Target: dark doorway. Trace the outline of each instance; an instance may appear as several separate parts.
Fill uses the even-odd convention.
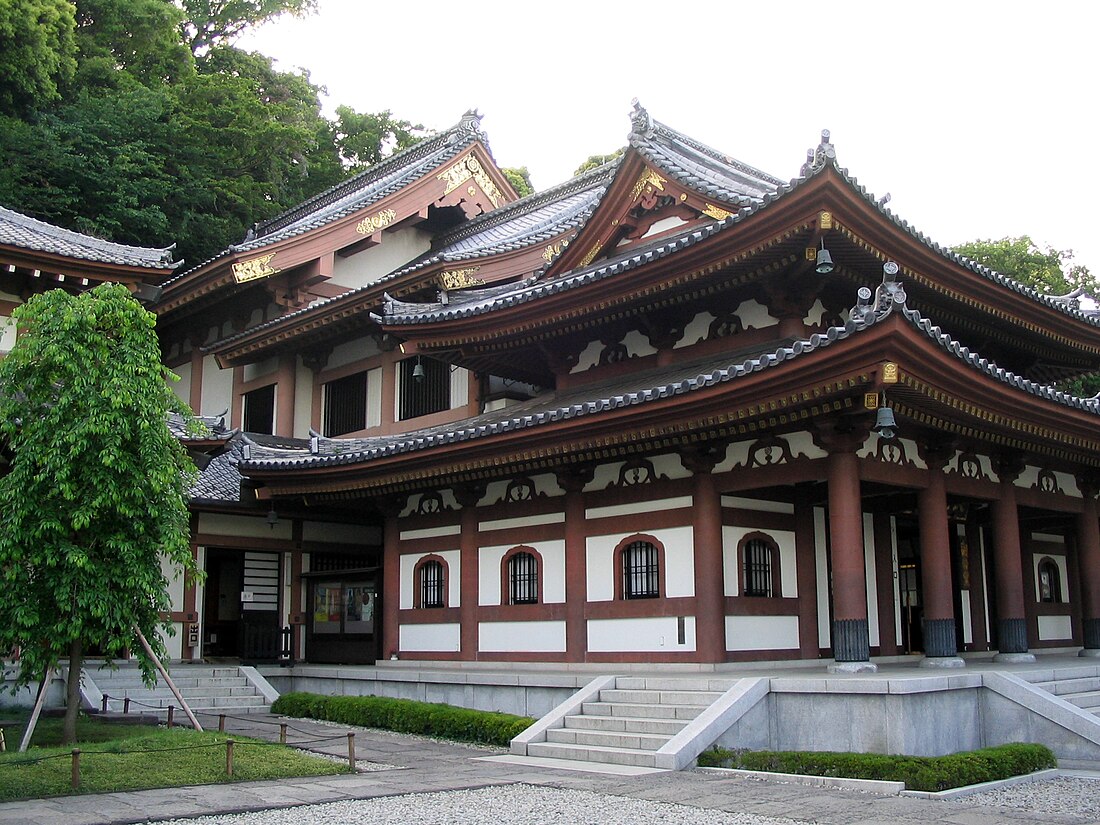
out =
[[[279,591],[280,555],[275,553],[207,548],[205,569],[207,573],[204,598],[203,656],[210,658],[238,658],[244,661],[261,662],[277,662],[281,649],[279,614]]]

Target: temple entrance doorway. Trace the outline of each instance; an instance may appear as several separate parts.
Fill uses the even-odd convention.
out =
[[[251,662],[273,662],[278,660],[281,649],[279,610],[280,553],[207,548],[205,569],[207,574],[203,603],[204,610],[203,655],[207,658],[236,658]]]

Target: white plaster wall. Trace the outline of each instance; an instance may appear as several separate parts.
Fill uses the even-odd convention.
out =
[[[189,361],[176,367],[171,371],[181,379],[177,381],[169,381],[170,387],[175,395],[186,404],[190,405],[190,397],[192,366]],[[4,346],[0,341],[0,351],[9,351]]]
[[[446,510],[457,510],[461,509],[457,503],[452,490],[448,488],[439,492],[442,505]],[[406,504],[399,517],[404,519],[417,511],[423,496],[419,495],[413,495],[408,497]]]
[[[820,507],[815,507],[813,512],[814,520],[817,597],[819,648],[827,648],[831,646],[831,619],[829,609],[829,577],[827,563],[825,509]]]
[[[379,367],[368,371],[367,382],[367,408],[366,423],[368,428],[380,426],[382,421],[382,386],[384,370]]]
[[[561,603],[565,601],[565,544],[561,539],[541,542],[524,542],[525,545],[533,548],[543,557],[539,573],[542,579],[543,603]],[[481,547],[478,554],[479,563],[479,584],[478,601],[479,605],[500,605],[506,603],[506,594],[501,592],[503,556],[517,544]]]
[[[741,303],[733,313],[739,317],[745,330],[766,328],[778,324],[778,319],[771,316],[767,308],[754,299],[750,299]]]
[[[814,459],[826,458],[828,453],[816,445],[810,432],[801,431],[780,436],[788,442],[791,448],[791,453],[794,458],[803,457]]]
[[[269,376],[277,372],[279,365],[279,358],[273,357],[258,363],[252,364],[246,364],[243,368],[243,381],[248,382],[263,377]]]
[[[223,370],[219,368],[213,355],[207,355],[203,361],[202,386],[200,409],[194,411],[201,415],[221,415],[231,408],[233,380],[233,373],[232,369]]]
[[[657,652],[694,651],[696,647],[696,629],[694,616],[686,616],[685,621],[685,645],[677,644],[678,617],[668,617],[589,620],[587,624],[588,650],[594,652]]]
[[[566,652],[566,625],[564,621],[528,621],[526,622],[481,622],[478,626],[478,649],[484,652]]]
[[[258,517],[230,515],[204,512],[199,514],[199,523],[198,532],[202,534],[260,538],[269,538],[289,540],[292,538],[292,525],[290,519],[280,519],[273,527],[267,523],[266,514]]]
[[[183,611],[184,589],[184,578],[181,574],[180,568],[170,562],[167,558],[161,556],[161,571],[168,583],[167,588],[172,611]],[[176,634],[169,636],[161,632],[161,637],[164,641],[169,659],[176,660],[182,658],[183,636],[179,623],[172,623]]]
[[[416,564],[424,557],[430,555],[437,555],[445,561],[447,566],[447,579],[448,597],[446,608],[460,607],[460,592],[461,572],[460,551],[456,550],[428,553],[403,554],[400,558],[400,609],[410,609],[414,607],[413,595],[415,590],[414,571]]]
[[[725,596],[739,596],[737,582],[741,560],[738,554],[738,545],[747,533],[761,532],[773,539],[779,547],[780,579],[780,592],[773,595],[790,598],[797,597],[797,573],[795,563],[795,535],[793,531],[777,530],[759,530],[753,527],[724,526],[722,530],[723,536],[723,571]]]
[[[570,369],[570,374],[583,372],[599,364],[599,359],[604,347],[603,343],[597,339],[588,343],[585,348],[578,357],[578,362]]]
[[[653,530],[643,530],[637,531],[652,536],[665,547],[664,560],[665,597],[694,596],[694,554],[692,528],[688,526]],[[587,537],[586,543],[587,589],[588,601],[609,601],[614,599],[614,552],[617,545],[633,533]]]
[[[483,533],[496,530],[545,525],[565,522],[565,514],[561,511],[513,518],[491,520],[479,522],[479,531]]]
[[[813,326],[820,324],[826,312],[825,308],[821,300],[816,300],[803,320],[805,324]]]
[[[663,454],[648,458],[653,466],[654,478],[666,477],[670,479],[688,478],[693,474],[684,467],[678,456],[674,454]],[[592,481],[585,486],[585,491],[601,490],[618,483],[622,468],[626,462],[619,461],[600,465],[595,470]]]
[[[555,497],[564,495],[565,491],[558,485],[556,478],[553,474],[545,473],[530,477],[534,487],[534,492],[536,496]],[[497,480],[489,483],[486,488],[486,493],[482,500],[483,504],[493,504],[503,500],[509,484],[510,480]]]
[[[1028,464],[1016,479],[1014,483],[1015,486],[1030,489],[1037,483],[1039,468]]]
[[[656,353],[657,349],[651,345],[646,337],[640,332],[636,330],[632,330],[623,337],[621,342],[626,348],[628,356],[632,358],[648,356]]]
[[[761,512],[794,514],[794,505],[790,503],[734,496],[721,496],[721,506],[744,510]]]
[[[373,337],[363,336],[340,344],[334,347],[325,364],[325,370],[335,369],[380,354],[381,350]]]
[[[303,364],[301,358],[297,358],[295,369],[295,396],[293,408],[294,419],[292,429],[293,436],[297,438],[308,438],[310,429],[312,425],[312,408],[314,384],[314,372]]]
[[[456,623],[446,623],[442,624],[409,624],[401,625],[399,629],[399,646],[401,650],[411,652],[456,652],[460,650],[461,635],[460,624]]]
[[[1049,558],[1053,560],[1058,568],[1060,589],[1060,601],[1064,604],[1069,603],[1069,584],[1067,560],[1065,556],[1052,553],[1042,552],[1033,554],[1033,564],[1034,591],[1037,599],[1040,592],[1039,585],[1039,574],[1038,570],[1040,561],[1044,558]]]
[[[896,516],[890,516],[890,523],[892,594],[894,609],[894,622],[896,638],[895,643],[900,647],[903,641],[902,637],[901,614],[900,585],[898,551]]]
[[[725,616],[725,625],[726,651],[763,650],[787,650],[799,648],[798,623],[798,616]]]
[[[635,502],[624,504],[590,508],[586,509],[586,519],[592,519],[636,515],[634,514],[689,508],[693,506],[693,499],[690,495],[670,498]]]
[[[685,328],[683,335],[674,345],[674,349],[690,346],[706,339],[708,334],[710,325],[717,318],[712,313],[704,311],[697,314]]]
[[[200,622],[205,622],[206,618],[205,613],[201,606],[205,604],[205,579],[195,582],[196,600],[196,605],[200,606],[199,610]],[[196,551],[196,565],[199,570],[206,570],[206,558],[207,554],[205,546],[197,546]],[[200,625],[199,645],[192,650],[192,655],[195,660],[200,660],[204,654],[202,647],[205,636],[204,628]]]
[[[454,409],[466,406],[469,402],[470,376],[470,372],[464,368],[452,368],[450,374],[450,404],[449,409]]]
[[[973,642],[972,619],[970,593],[967,589],[960,593],[961,617],[964,644],[970,644]]]
[[[461,526],[456,524],[430,528],[406,530],[401,530],[398,537],[402,540],[416,540],[448,536],[458,536],[461,532]]]
[[[1040,641],[1067,640],[1072,639],[1072,622],[1070,616],[1038,616],[1038,632]]]
[[[878,611],[878,598],[876,572],[876,562],[874,548],[874,537],[873,518],[871,514],[863,513],[863,530],[865,561],[865,577],[867,594],[868,610],[869,642],[872,647],[880,644]]]
[[[360,251],[348,257],[335,256],[333,272],[330,282],[353,289],[377,282],[382,277],[410,261],[430,248],[431,234],[416,227],[404,227],[392,232],[383,231],[381,244]]]
[[[654,236],[661,233],[687,224],[687,221],[677,216],[673,216],[654,222],[640,240]],[[628,239],[627,243],[631,243]]]
[[[304,541],[329,542],[335,542],[368,546],[381,544],[382,538],[382,528],[378,526],[307,521],[302,524],[302,537]]]

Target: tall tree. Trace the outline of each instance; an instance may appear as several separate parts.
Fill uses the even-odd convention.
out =
[[[136,631],[143,633],[161,656],[165,650],[156,630],[170,627],[161,617],[171,606],[162,562],[180,572],[195,572],[188,537],[187,493],[196,469],[167,427],[167,414],[180,407],[167,382],[155,331],[155,315],[141,308],[122,285],[103,285],[76,297],[56,289],[34,297],[13,314],[21,332],[11,352],[0,364],[0,427],[12,456],[9,471],[0,482],[0,649],[20,648],[18,685],[39,679],[67,655],[70,667],[64,740],[72,743],[79,704],[79,675],[85,650],[90,644],[109,660],[135,650],[147,682],[154,681],[154,665],[141,650]]]
[[[350,172],[357,172],[375,164],[393,152],[414,144],[424,133],[424,126],[395,118],[389,110],[376,113],[361,113],[346,105],[337,106],[335,125],[335,140],[341,159]]]
[[[299,16],[315,11],[317,7],[317,0],[181,0],[186,16],[186,21],[183,26],[183,35],[195,55],[200,55],[212,48],[229,44],[246,29],[283,14]]]
[[[59,89],[72,75],[76,66],[75,22],[73,5],[65,0],[5,0],[0,6],[0,90],[0,112],[19,112],[31,107],[37,102],[50,101],[60,97]]]
[[[621,148],[607,154],[598,154],[589,156],[573,173],[574,177],[578,176],[619,158],[624,154],[625,150]]]
[[[502,168],[501,172],[507,179],[520,198],[524,197],[531,194],[535,191],[531,181],[529,169],[525,166],[521,167],[516,167]]]
[[[1073,250],[1058,250],[1052,246],[1040,247],[1028,235],[1017,237],[1006,237],[999,240],[978,240],[956,246],[955,251],[1033,288],[1044,294],[1063,295],[1081,287],[1094,296],[1098,295],[1097,282],[1085,266],[1073,263]]]

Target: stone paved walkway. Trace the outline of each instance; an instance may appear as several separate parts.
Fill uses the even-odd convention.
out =
[[[941,823],[945,825],[1014,825],[1018,823],[1088,823],[1087,819],[1008,810],[959,802],[941,802],[755,780],[700,771],[623,776],[554,769],[483,760],[497,751],[476,749],[413,737],[358,729],[356,733],[357,758],[401,767],[350,775],[89,795],[0,804],[0,825],[123,825],[207,814],[259,810],[322,802],[519,783],[576,789],[730,811],[741,811],[830,825],[909,825],[913,823]],[[230,732],[272,740],[279,738],[278,717],[260,714],[228,722]],[[306,733],[290,732],[290,740],[338,735],[349,730],[296,719],[290,723]],[[346,738],[323,747],[323,751],[347,758]]]

